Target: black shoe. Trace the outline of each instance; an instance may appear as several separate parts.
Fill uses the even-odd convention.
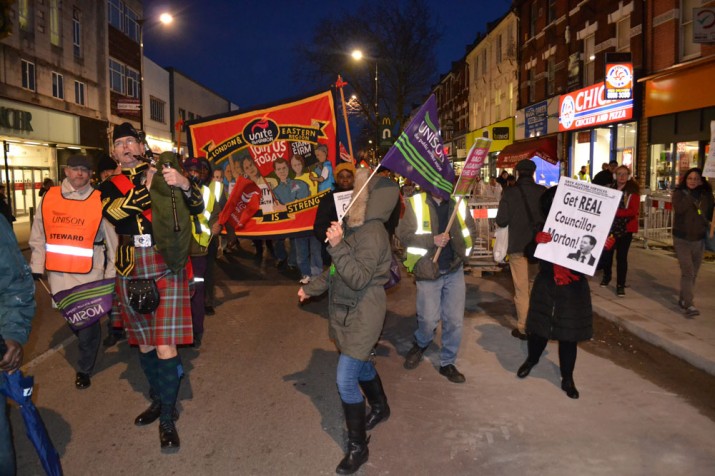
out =
[[[180,439],[174,421],[162,421],[159,426],[160,439],[161,449],[162,453],[172,453],[177,452],[180,448]]]
[[[276,261],[275,266],[277,268],[281,269],[285,267],[287,262],[287,260],[285,259],[280,259]]]
[[[202,341],[203,333],[195,333],[193,342],[192,347],[196,349],[200,349],[202,344]]]
[[[616,293],[618,297],[624,297],[625,295],[625,286],[619,286],[621,285],[617,286],[617,290]]]
[[[444,376],[449,380],[454,383],[464,383],[466,380],[464,375],[460,372],[458,370],[455,365],[451,364],[447,364],[449,365],[439,367],[439,373]]]
[[[110,332],[107,336],[103,341],[104,347],[111,347],[117,344],[119,341],[126,340],[126,334],[123,332],[120,333]]]
[[[410,370],[416,368],[423,358],[423,355],[427,348],[427,347],[422,348],[416,343],[414,343],[412,348],[408,352],[405,357],[404,368]]]
[[[159,400],[152,400],[152,402],[148,408],[138,416],[135,419],[134,423],[138,426],[144,426],[152,423],[157,420],[160,416],[161,410],[161,404]],[[173,414],[173,419],[174,421],[178,420],[179,416],[178,412],[174,407]]]
[[[527,340],[527,336],[526,334],[521,332],[517,329],[516,328],[512,330],[511,334],[512,336],[521,340]]]
[[[86,373],[76,372],[75,387],[78,389],[85,389],[91,386],[91,382],[90,375]]]
[[[568,397],[574,399],[578,399],[580,395],[576,388],[573,380],[562,380],[561,387],[563,391],[565,391]]]
[[[528,360],[526,360],[519,368],[517,371],[517,376],[522,379],[527,377],[530,373],[532,369],[538,362],[532,362]]]
[[[610,282],[610,278],[606,278],[604,277],[600,283],[600,287],[607,287]]]
[[[216,314],[216,312],[213,306],[205,306],[205,315],[210,316],[212,316]]]

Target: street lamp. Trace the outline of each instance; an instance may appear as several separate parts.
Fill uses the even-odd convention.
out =
[[[374,97],[375,119],[375,134],[374,153],[375,161],[377,162],[379,158],[378,156],[380,139],[379,120],[379,106],[378,83],[379,74],[378,73],[378,62],[377,58],[373,58],[375,62],[375,93]],[[361,61],[365,57],[360,49],[354,49],[351,54],[352,58],[356,61]]]
[[[144,114],[145,110],[144,105],[144,67],[144,26],[147,20],[146,18],[136,20],[139,26],[140,62],[140,98],[139,96],[140,104],[140,130],[144,132]],[[159,23],[165,26],[170,25],[174,20],[172,15],[167,12],[163,12],[158,16]]]

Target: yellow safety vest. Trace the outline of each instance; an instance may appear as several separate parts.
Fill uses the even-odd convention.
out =
[[[223,185],[221,182],[213,181],[207,186],[202,186],[202,196],[205,207],[203,212],[195,216],[197,223],[192,228],[193,237],[201,247],[207,247],[211,238],[211,230],[209,225],[209,221],[213,210],[216,203],[220,201],[223,189]]]
[[[407,198],[415,214],[417,224],[416,235],[432,234],[430,213],[426,201],[427,197],[427,193],[420,193]],[[473,246],[471,236],[465,222],[466,213],[468,213],[465,199],[459,202],[457,217],[465,244],[466,257],[470,255]],[[405,267],[411,272],[418,260],[427,254],[428,249],[412,246],[406,247],[406,258],[404,262]]]

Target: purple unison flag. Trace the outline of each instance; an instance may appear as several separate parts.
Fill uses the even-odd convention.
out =
[[[418,184],[424,190],[448,200],[452,192],[455,174],[450,162],[444,155],[444,149],[442,139],[439,133],[439,127],[436,100],[432,94],[398,138],[394,145],[387,153],[380,164]]]
[[[76,331],[93,324],[112,309],[115,281],[114,277],[79,285],[67,290],[56,293],[52,296],[58,308],[71,327]]]

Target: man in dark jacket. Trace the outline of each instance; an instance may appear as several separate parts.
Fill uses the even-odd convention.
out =
[[[0,349],[0,372],[14,372],[20,368],[23,356],[22,345],[26,343],[31,329],[31,322],[35,313],[36,305],[34,297],[35,289],[31,272],[18,247],[17,241],[10,225],[6,220],[0,218],[0,256],[4,256],[0,263]],[[5,400],[3,397],[0,413],[0,474],[15,474],[15,456],[7,413],[5,409]],[[0,374],[0,388],[5,384],[4,376]]]
[[[512,336],[525,340],[526,319],[529,305],[529,276],[528,257],[524,256],[524,249],[531,241],[537,227],[544,223],[544,218],[538,205],[540,197],[547,189],[543,186],[536,184],[533,177],[536,167],[533,161],[526,159],[517,163],[515,170],[519,176],[515,186],[505,189],[499,205],[495,223],[501,227],[509,226],[509,241],[507,251],[509,258],[509,263],[514,285],[514,299],[517,315],[517,328],[512,331]]]
[[[618,162],[613,159],[610,163],[593,177],[592,183],[603,186],[610,186],[614,181],[614,175],[615,171],[618,166]]]

